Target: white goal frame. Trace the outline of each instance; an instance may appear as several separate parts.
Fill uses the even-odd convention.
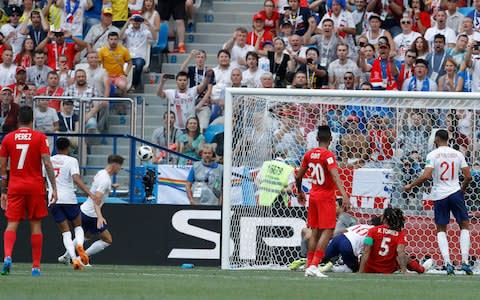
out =
[[[467,109],[480,110],[480,93],[463,93],[427,92],[383,91],[318,90],[304,89],[272,89],[240,88],[227,88],[225,95],[225,107],[224,111],[225,117],[224,146],[224,187],[223,192],[221,252],[221,269],[232,269],[229,260],[231,250],[230,229],[231,218],[232,166],[233,108],[233,100],[235,96],[265,96],[278,98],[281,102],[300,103],[307,103],[311,104],[322,103],[320,99],[330,98],[328,104],[336,105],[378,106],[379,104],[375,99],[382,98],[388,98],[380,105],[383,107],[398,108],[425,108],[425,101],[429,101],[429,108],[450,109]],[[297,102],[296,97],[309,97],[308,102]],[[357,100],[361,98],[362,102]]]

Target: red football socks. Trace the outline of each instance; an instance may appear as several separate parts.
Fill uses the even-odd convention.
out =
[[[40,267],[40,263],[42,252],[43,234],[32,234],[31,236],[32,256],[32,260],[33,262],[32,267],[34,268],[38,268]]]
[[[308,268],[312,263],[312,261],[314,257],[314,251],[308,251],[307,254],[307,263],[306,267]]]
[[[311,264],[315,266],[318,266],[319,262],[323,259],[324,255],[324,251],[323,249],[319,249],[315,251],[313,259]]]
[[[14,231],[9,230],[5,230],[4,235],[4,253],[5,257],[11,257],[12,255],[13,248],[16,240],[16,232]]]

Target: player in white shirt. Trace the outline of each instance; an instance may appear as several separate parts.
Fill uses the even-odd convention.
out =
[[[470,243],[469,218],[464,199],[464,193],[472,179],[469,166],[467,164],[464,155],[460,152],[448,146],[449,137],[447,130],[441,129],[436,132],[434,141],[437,148],[428,154],[425,168],[423,174],[410,184],[407,184],[404,188],[406,192],[410,192],[412,188],[420,185],[429,179],[433,179],[433,183],[431,195],[434,201],[434,213],[437,232],[437,240],[448,275],[454,275],[454,268],[451,264],[448,243],[446,235],[446,231],[450,218],[450,212],[453,214],[461,229],[460,238],[460,245],[462,260],[462,269],[468,275],[472,275],[473,273],[468,262]],[[461,171],[464,178],[461,187],[459,183],[459,175]]]
[[[89,248],[85,251],[89,257],[100,252],[112,244],[112,238],[111,234],[107,228],[107,223],[101,211],[101,209],[110,192],[112,185],[111,176],[117,174],[121,169],[124,159],[122,156],[114,154],[110,154],[107,159],[108,163],[106,167],[98,172],[95,176],[90,189],[90,192],[94,198],[90,196],[87,199],[80,207],[82,220],[82,226],[85,233],[85,238],[88,239],[98,235],[100,239],[91,244]],[[69,257],[68,253],[64,253],[63,257]]]
[[[75,270],[81,270],[83,267],[81,263],[88,264],[88,257],[85,252],[83,247],[84,237],[84,232],[82,228],[80,210],[74,188],[74,183],[90,197],[95,197],[90,191],[80,177],[79,166],[77,159],[73,157],[69,156],[70,142],[66,137],[59,137],[56,142],[56,146],[57,154],[50,158],[55,172],[58,197],[57,203],[50,206],[50,210],[61,233],[63,238],[63,243],[69,255],[72,259],[72,263]],[[72,235],[69,225],[69,221],[74,228],[75,238],[75,244],[72,240]],[[80,258],[75,253],[76,248]]]

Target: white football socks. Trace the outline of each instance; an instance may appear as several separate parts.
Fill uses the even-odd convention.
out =
[[[463,263],[469,263],[468,259],[469,257],[470,243],[470,234],[469,230],[463,229],[462,228],[460,235],[460,244],[462,260]]]
[[[97,240],[87,249],[86,250],[86,254],[89,256],[91,256],[98,253],[102,251],[109,246],[110,246],[110,244],[105,242],[102,240]]]
[[[78,226],[74,228],[75,237],[75,241],[76,241],[75,245],[81,245],[83,246],[85,238],[84,237],[84,232],[82,227],[80,226]]]
[[[75,250],[74,248],[74,244],[72,240],[72,236],[70,231],[68,231],[62,233],[63,241],[63,243],[67,252],[67,253],[70,257],[75,258],[76,256]]]
[[[437,235],[437,240],[440,250],[444,263],[444,265],[451,264],[449,253],[448,241],[447,240],[446,233],[444,232],[438,232]]]

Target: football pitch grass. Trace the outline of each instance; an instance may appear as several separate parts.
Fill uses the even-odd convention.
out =
[[[126,299],[218,299],[226,300],[237,299],[329,299],[333,300],[342,299],[435,299],[480,299],[480,276],[471,276],[459,275],[448,277],[444,275],[419,275],[415,274],[403,275],[341,274],[328,273],[330,278],[304,278],[303,272],[252,270],[225,271],[218,268],[203,268],[183,269],[179,267],[97,265],[80,272],[63,265],[43,264],[41,277],[32,278],[29,264],[14,264],[10,276],[0,276],[0,299],[107,299],[111,300]]]

